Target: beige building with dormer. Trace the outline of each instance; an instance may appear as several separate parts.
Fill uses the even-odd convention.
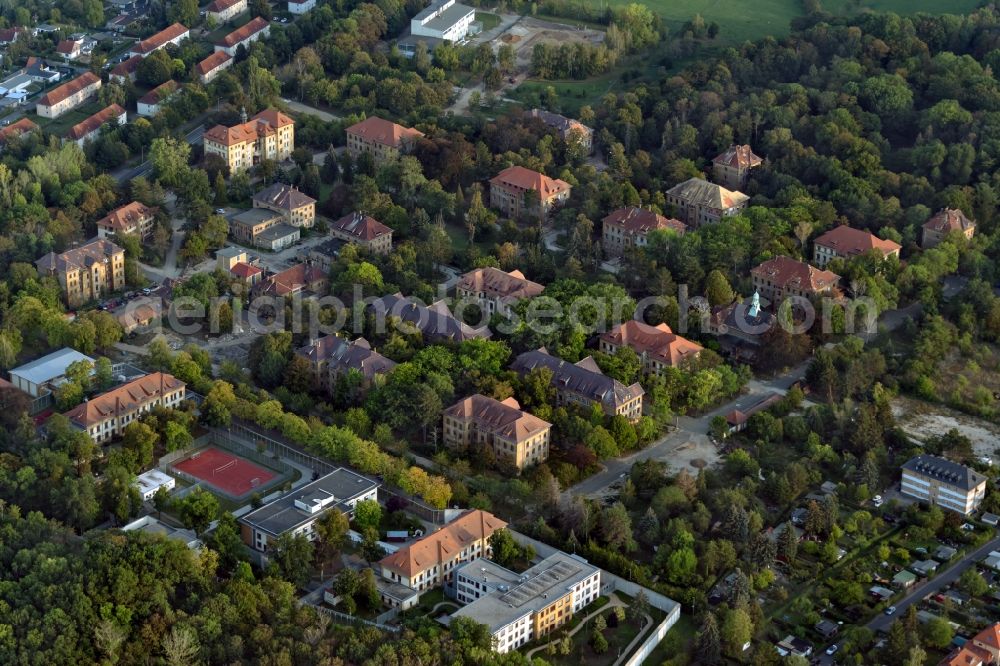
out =
[[[219,124],[203,134],[204,154],[216,154],[220,156],[232,172],[249,169],[263,160],[281,161],[289,159],[294,148],[294,120],[280,111],[268,109],[257,114],[251,119],[229,128]]]
[[[68,306],[72,308],[93,300],[97,300],[112,292],[125,288],[125,258],[123,249],[107,239],[95,239],[84,245],[58,254],[51,252],[35,262],[39,275],[43,277],[50,276],[57,279],[63,291]]]
[[[487,446],[497,459],[508,457],[519,470],[545,461],[549,455],[551,424],[521,409],[519,404],[513,397],[500,401],[477,393],[460,401],[443,412],[443,441],[448,446],[465,448],[477,444]]]
[[[415,144],[425,134],[415,129],[406,127],[378,117],[372,116],[345,129],[348,153],[355,159],[366,153],[371,154],[376,163],[397,158],[402,154],[410,152]]]
[[[127,426],[157,406],[172,408],[177,406],[186,398],[186,386],[184,382],[167,373],[157,372],[139,378],[82,403],[64,414],[73,426],[85,431],[95,443],[101,443],[122,434]]]
[[[752,148],[748,145],[739,145],[733,144],[723,153],[713,159],[713,175],[716,182],[729,190],[738,191],[746,187],[752,169],[760,166],[763,162],[762,158],[753,153]]]
[[[534,215],[545,218],[552,209],[568,200],[572,189],[570,184],[562,180],[548,177],[538,172],[519,166],[512,166],[502,171],[490,181],[490,206],[499,210],[508,218],[516,218],[525,215]],[[527,192],[535,192],[538,201],[531,205],[526,199]]]

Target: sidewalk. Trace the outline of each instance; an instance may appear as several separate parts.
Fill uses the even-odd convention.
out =
[[[585,616],[577,626],[565,636],[571,637],[586,627],[588,622],[593,618],[601,614],[610,609],[617,607],[626,607],[626,604],[620,600],[613,591],[609,597],[609,603],[594,611]],[[550,645],[561,641],[562,637],[556,639],[532,649],[525,654],[526,658],[530,660],[536,653],[546,648]],[[625,656],[629,654],[633,644],[641,638],[643,631],[639,633],[629,646],[628,650],[624,651]],[[652,622],[651,618],[647,615],[647,621]]]

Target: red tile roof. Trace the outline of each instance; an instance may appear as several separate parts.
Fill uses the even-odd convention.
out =
[[[195,69],[199,76],[203,76],[221,66],[228,61],[232,60],[233,57],[223,51],[217,51],[204,59],[197,64]]]
[[[837,274],[824,270],[818,269],[806,263],[798,261],[785,256],[779,256],[762,263],[751,271],[752,275],[758,276],[771,282],[781,288],[794,288],[809,292],[820,292],[828,290],[836,286],[840,278]]]
[[[841,225],[823,234],[815,240],[815,244],[829,248],[839,254],[850,256],[859,255],[874,249],[880,250],[885,256],[899,251],[902,247],[893,241],[881,239],[867,231],[859,230],[846,225]]]
[[[476,509],[468,511],[439,530],[424,537],[402,548],[378,562],[381,566],[411,579],[420,573],[434,566],[455,559],[463,549],[476,542],[490,537],[494,532],[507,526],[506,522],[483,510]]]
[[[602,219],[604,224],[613,224],[623,227],[627,232],[643,235],[655,229],[671,229],[682,234],[687,228],[685,224],[679,220],[669,218],[649,210],[633,206],[629,206],[614,211]]]
[[[287,295],[308,287],[312,284],[326,279],[326,273],[319,267],[302,263],[289,268],[266,279],[262,288],[263,292],[279,296]]]
[[[952,231],[965,231],[976,226],[960,209],[944,208],[928,220],[923,226],[926,229],[946,233]]]
[[[245,280],[258,274],[262,273],[262,269],[243,262],[238,262],[230,269],[230,273],[237,277],[241,278]]]
[[[538,192],[540,197],[544,200],[568,190],[572,187],[564,181],[550,178],[538,172],[519,166],[512,166],[502,171],[489,182],[507,189],[513,189],[521,191],[532,190]]]
[[[944,658],[937,666],[982,666],[992,663],[992,656],[988,651],[973,645],[967,642],[963,647],[957,649]]]
[[[156,372],[132,381],[83,403],[64,414],[69,420],[85,428],[101,422],[111,417],[117,412],[127,412],[132,411],[160,397],[164,394],[185,387],[185,383],[171,375],[166,373]]]
[[[110,229],[116,232],[125,232],[130,227],[138,224],[142,220],[150,218],[155,215],[156,209],[148,207],[137,201],[133,201],[108,213],[108,215],[98,221],[96,226]]]
[[[424,136],[422,132],[412,128],[408,128],[381,118],[372,116],[347,128],[346,133],[398,149],[403,147],[404,142],[414,141]]]
[[[116,119],[126,114],[126,110],[116,103],[94,114],[85,120],[72,127],[67,134],[67,138],[73,140],[78,140],[87,136],[98,129],[107,122],[113,119]]]
[[[74,40],[70,40],[61,40],[56,47],[56,52],[63,55],[69,55],[80,49],[81,42]]]
[[[383,235],[392,233],[392,229],[371,217],[360,213],[352,213],[342,217],[333,223],[333,228],[363,241],[370,241]]]
[[[213,2],[206,6],[205,11],[211,13],[218,13],[230,8],[244,1],[245,0],[214,0]]]
[[[20,27],[16,27],[12,28],[0,29],[0,43],[8,43],[16,41],[17,37],[21,34],[25,33],[27,29]]]
[[[230,49],[253,35],[269,27],[268,21],[258,16],[243,26],[234,30],[216,44]]]
[[[170,80],[153,89],[137,101],[144,104],[151,105],[156,104],[164,100],[179,88],[179,84],[175,80]]]
[[[61,102],[78,92],[94,84],[100,83],[100,79],[94,74],[88,71],[76,78],[50,91],[39,100],[39,104],[46,106],[52,106]]]
[[[140,42],[132,49],[132,52],[147,55],[158,49],[187,32],[188,28],[179,23],[175,23],[163,30]]]
[[[973,640],[993,649],[1000,650],[1000,622],[995,622],[995,623],[986,628],[974,636]]]
[[[617,347],[628,346],[639,354],[645,353],[671,367],[676,367],[696,357],[703,349],[701,345],[673,333],[669,326],[664,323],[654,326],[635,320],[629,320],[601,335],[601,340]]]
[[[5,142],[18,135],[39,129],[39,126],[27,118],[22,118],[8,126],[0,129],[0,142]]]
[[[204,133],[204,138],[212,142],[230,147],[238,144],[256,140],[260,137],[269,135],[279,128],[294,124],[294,120],[281,112],[272,109],[268,109],[256,114],[249,122],[229,127],[217,125]]]
[[[747,168],[756,166],[762,163],[762,158],[754,154],[750,145],[737,145],[733,144],[725,152],[712,159],[714,163],[734,168]]]
[[[129,77],[135,73],[142,62],[144,58],[140,55],[135,55],[121,63],[112,69],[110,73],[112,76]]]

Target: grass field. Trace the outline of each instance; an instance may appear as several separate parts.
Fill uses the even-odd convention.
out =
[[[902,15],[912,15],[917,13],[946,14],[968,14],[982,4],[977,0],[822,0],[824,9],[834,14],[849,14],[867,10],[892,12]]]
[[[486,12],[476,12],[475,20],[481,23],[483,31],[487,31],[499,26],[501,19],[497,14]]]

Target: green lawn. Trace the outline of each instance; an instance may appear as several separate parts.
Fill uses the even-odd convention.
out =
[[[478,22],[482,24],[483,31],[488,31],[498,26],[502,19],[496,14],[485,12],[476,12],[475,19]]]
[[[27,117],[38,124],[43,130],[60,137],[65,136],[69,129],[88,118],[92,115],[100,111],[105,107],[95,100],[76,109],[63,114],[57,118],[51,119],[39,117],[32,113],[26,114]]]
[[[935,14],[949,13],[954,14],[968,14],[981,4],[979,0],[948,0],[944,3],[940,0],[823,0],[823,8],[832,13],[847,14],[865,10],[893,12],[903,15],[912,15],[920,12]]]

